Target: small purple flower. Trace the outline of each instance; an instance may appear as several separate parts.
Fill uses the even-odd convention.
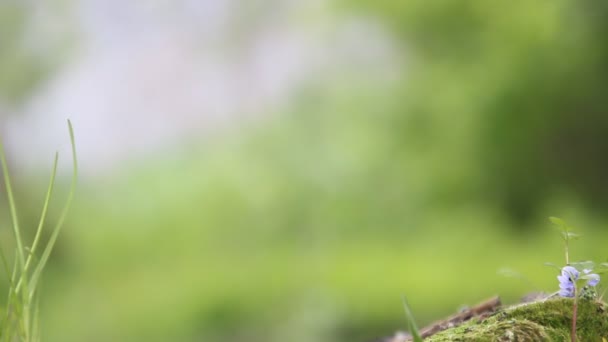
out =
[[[600,276],[597,274],[591,273],[590,275],[591,270],[587,269],[584,269],[583,272],[585,273],[587,280],[588,278],[587,285],[591,286],[595,286],[599,283],[600,279]]]
[[[560,281],[559,287],[560,287],[559,295],[563,297],[574,297],[575,291],[575,287],[574,282],[579,278],[579,273],[574,267],[570,266],[566,266],[562,268],[561,275],[556,278]]]

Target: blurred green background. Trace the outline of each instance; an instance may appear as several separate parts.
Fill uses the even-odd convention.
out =
[[[42,291],[43,338],[48,341],[370,341],[405,328],[401,297],[405,293],[420,326],[498,293],[507,304],[532,291],[556,291],[555,271],[542,263],[564,263],[560,237],[546,218],[558,215],[574,225],[584,237],[572,247],[572,259],[606,261],[608,118],[605,100],[608,89],[608,2],[592,0],[491,1],[314,1],[299,3],[285,0],[243,1],[50,1],[44,4],[7,0],[0,4],[0,127],[16,177],[22,219],[34,229],[54,148],[63,150],[68,140],[65,118],[72,117],[83,171],[75,204],[46,273]],[[62,153],[65,168],[59,188],[68,188],[69,153]],[[525,279],[503,277],[498,273],[505,268],[519,272]],[[2,224],[3,246],[10,248],[10,226]],[[57,195],[51,218],[57,218],[62,196]],[[2,196],[2,215],[6,218],[6,201]]]

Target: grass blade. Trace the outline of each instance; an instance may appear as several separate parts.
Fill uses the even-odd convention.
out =
[[[35,256],[35,252],[40,240],[42,230],[45,222],[49,204],[53,191],[58,165],[58,154],[56,151],[53,166],[51,176],[47,190],[40,219],[34,239],[26,260],[23,273],[27,273],[30,267],[32,260]],[[18,293],[22,284],[21,279],[15,288]]]
[[[41,340],[40,335],[40,331],[39,322],[40,312],[39,307],[40,296],[38,295],[39,296],[35,296],[34,303],[34,309],[32,327],[32,332],[31,336],[33,341],[39,341]]]
[[[405,296],[402,297],[403,300],[403,304],[406,317],[406,327],[408,331],[412,336],[413,340],[413,342],[423,342],[423,340],[420,334],[413,315],[410,308],[406,298]]]
[[[55,179],[57,171],[58,161],[58,153],[56,152],[53,165],[51,176],[47,190],[43,207],[39,223],[37,229],[36,234],[31,247],[31,253],[29,254],[25,264],[25,271],[27,271],[33,255],[34,255],[40,239],[42,229],[45,221],[49,203],[52,195]]]
[[[0,141],[0,162],[2,169],[4,177],[4,183],[5,183],[8,200],[11,216],[13,228],[16,240],[17,248],[17,259],[19,263],[20,268],[23,269],[24,263],[24,251],[18,219],[15,202],[12,190],[8,167],[3,145]]]
[[[16,296],[15,289],[14,285],[16,280],[18,267],[17,256],[15,254],[13,269],[10,280],[10,284],[8,296],[7,301],[6,324],[3,328],[2,333],[4,341],[11,341],[13,334],[12,329],[15,328],[14,325],[17,325],[20,320],[19,318],[21,311],[19,310],[20,306],[18,302],[16,302],[20,299]],[[17,251],[14,252],[17,254]]]
[[[68,119],[68,126],[69,130],[73,163],[73,174],[70,188],[66,202],[62,210],[59,218],[50,238],[32,275],[31,283],[31,287],[29,295],[30,300],[33,297],[35,289],[41,273],[47,262],[57,239],[59,233],[65,221],[74,196],[78,172],[78,166],[74,134],[71,122]]]

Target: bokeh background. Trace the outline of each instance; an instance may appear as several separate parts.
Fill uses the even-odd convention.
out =
[[[40,211],[54,151],[61,151],[60,189],[68,189],[70,169],[67,117],[74,123],[81,170],[77,199],[45,275],[41,316],[45,341],[275,341],[310,342],[369,341],[405,328],[401,296],[406,294],[420,326],[496,294],[510,304],[529,292],[557,290],[556,271],[542,264],[564,262],[560,237],[546,218],[557,215],[574,225],[583,236],[571,249],[574,260],[606,261],[608,170],[608,3],[598,0],[478,1],[307,0],[181,0],[177,1],[61,0],[38,1],[4,0],[0,1],[0,131],[17,185],[20,214],[31,236]],[[5,196],[1,198],[3,247],[11,247]],[[54,198],[50,222],[56,221],[65,190]]]

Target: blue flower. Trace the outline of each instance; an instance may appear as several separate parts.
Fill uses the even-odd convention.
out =
[[[584,277],[588,279],[587,284],[587,285],[591,286],[595,286],[599,283],[600,279],[600,277],[598,274],[590,273],[592,271],[588,269],[584,269],[583,272],[584,272],[586,276]]]
[[[562,268],[561,275],[556,278],[560,281],[559,287],[560,287],[559,295],[563,297],[574,297],[575,291],[575,287],[574,282],[579,278],[579,273],[574,267],[570,266],[566,266]]]

